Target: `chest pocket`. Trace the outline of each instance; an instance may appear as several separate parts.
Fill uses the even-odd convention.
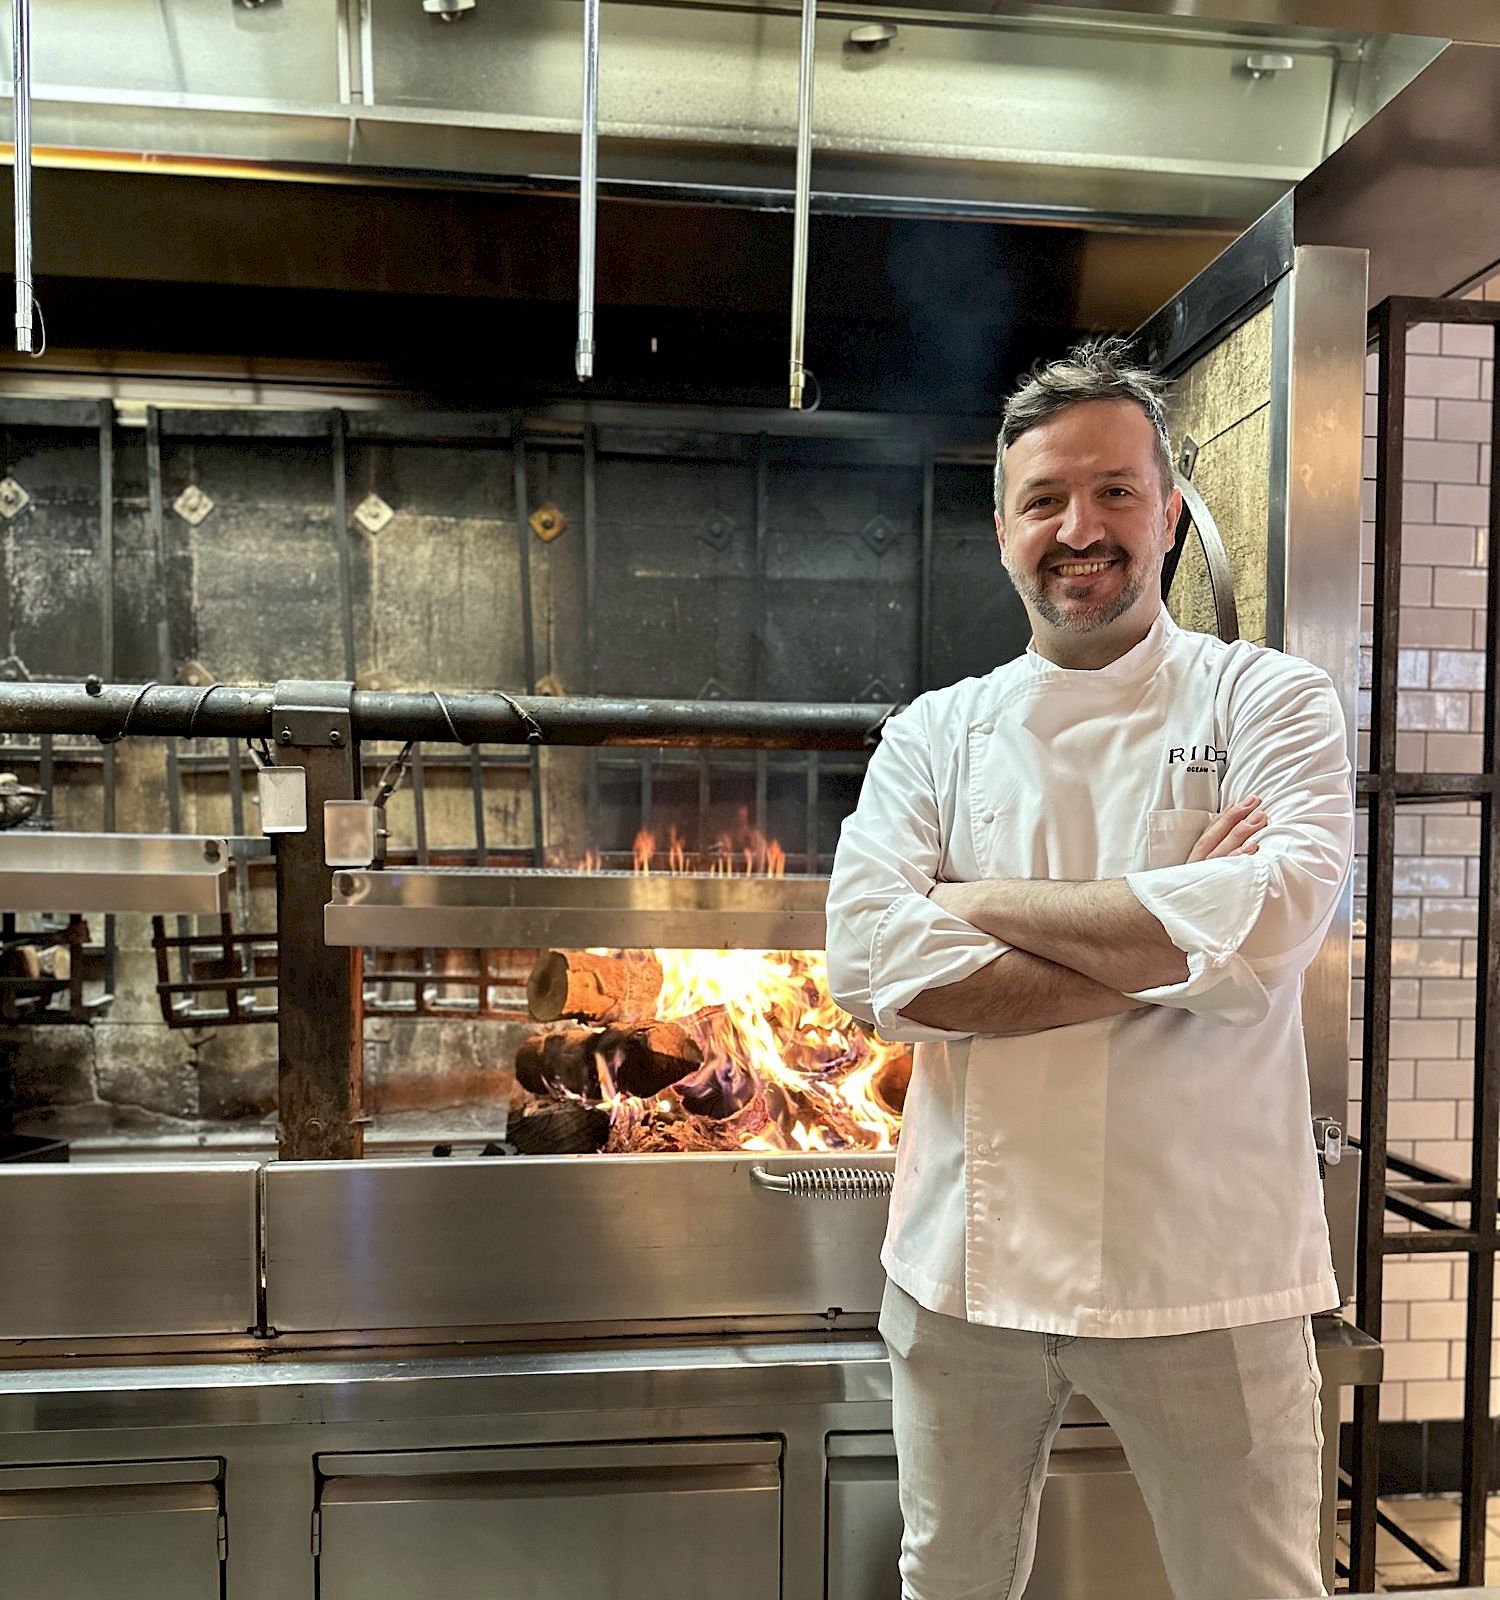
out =
[[[1192,848],[1216,813],[1206,809],[1184,808],[1153,811],[1147,816],[1147,867],[1151,869],[1184,864]]]

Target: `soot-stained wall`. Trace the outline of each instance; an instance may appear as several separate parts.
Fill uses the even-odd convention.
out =
[[[267,683],[286,677],[345,678],[376,687],[527,690],[522,560],[532,596],[531,674],[541,692],[872,702],[872,708],[995,666],[1025,646],[1025,617],[999,566],[991,519],[989,465],[972,439],[933,447],[912,423],[859,424],[845,437],[805,438],[619,414],[589,429],[542,415],[522,424],[525,503],[517,510],[516,418],[351,412],[342,418],[345,521],[336,518],[334,414],[164,410],[153,420],[88,403],[6,403],[0,414],[4,470],[29,500],[0,526],[0,669],[12,676]],[[179,1131],[274,1115],[275,1041],[272,1027],[167,1029],[160,1020],[149,919],[121,916],[114,921],[115,997],[91,1025],[14,1026],[0,1035],[22,1124],[37,1129]],[[793,870],[825,869],[863,766],[860,758],[820,759],[813,800],[804,756],[554,751],[543,754],[540,829],[550,859],[626,850],[642,821],[681,828],[691,849],[706,849],[744,813],[787,847]],[[378,1019],[367,1027],[367,1099],[375,1117],[446,1107],[480,1127],[505,1097],[513,1040],[502,1024]],[[180,828],[203,833],[257,832],[252,768],[216,740],[179,744]],[[169,773],[163,742],[128,738],[115,756],[115,827],[147,833],[170,828]],[[426,845],[435,856],[472,851],[475,828],[467,758],[429,746],[424,787]],[[55,825],[92,831],[105,823],[104,765],[97,743],[62,738],[55,749]],[[485,769],[484,818],[490,851],[532,849],[537,831],[527,767],[494,763]],[[233,897],[238,924],[273,925],[269,874],[258,868]],[[411,784],[390,805],[394,849],[416,844]],[[28,782],[39,775],[39,750],[12,737],[3,762]]]

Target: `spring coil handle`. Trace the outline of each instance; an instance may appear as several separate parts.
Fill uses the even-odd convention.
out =
[[[799,1169],[785,1174],[773,1173],[758,1165],[751,1169],[751,1180],[757,1187],[799,1198],[833,1200],[882,1198],[891,1195],[894,1184],[894,1173],[882,1170],[832,1167]]]

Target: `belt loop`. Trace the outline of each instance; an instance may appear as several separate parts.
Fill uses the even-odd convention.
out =
[[[1042,1349],[1047,1398],[1050,1403],[1055,1406],[1056,1398],[1053,1388],[1053,1370],[1052,1353],[1049,1342],[1054,1336],[1046,1334],[1042,1334]]]

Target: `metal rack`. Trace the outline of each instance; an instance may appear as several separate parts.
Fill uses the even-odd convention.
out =
[[[1381,1334],[1383,1267],[1388,1254],[1459,1254],[1467,1260],[1467,1333],[1464,1387],[1461,1544],[1457,1582],[1464,1587],[1485,1583],[1486,1512],[1493,1452],[1490,1400],[1500,1157],[1500,1022],[1493,1009],[1500,992],[1500,881],[1495,869],[1500,838],[1500,774],[1496,761],[1496,722],[1500,677],[1493,629],[1500,614],[1500,569],[1493,543],[1500,530],[1500,473],[1492,464],[1489,495],[1488,615],[1481,773],[1406,773],[1397,766],[1397,716],[1407,331],[1416,323],[1500,326],[1500,304],[1473,301],[1390,297],[1371,315],[1370,336],[1378,361],[1373,670],[1369,771],[1358,778],[1357,793],[1368,812],[1368,873],[1362,1092],[1363,1158],[1357,1321],[1376,1339]],[[1396,814],[1400,804],[1444,799],[1477,802],[1481,816],[1473,1135],[1470,1173],[1465,1178],[1387,1154]],[[1352,1588],[1373,1589],[1379,1467],[1379,1390],[1372,1385],[1354,1392],[1353,1472]],[[1500,461],[1500,407],[1491,400],[1491,462]],[[1406,1230],[1391,1231],[1387,1216],[1400,1218]]]

